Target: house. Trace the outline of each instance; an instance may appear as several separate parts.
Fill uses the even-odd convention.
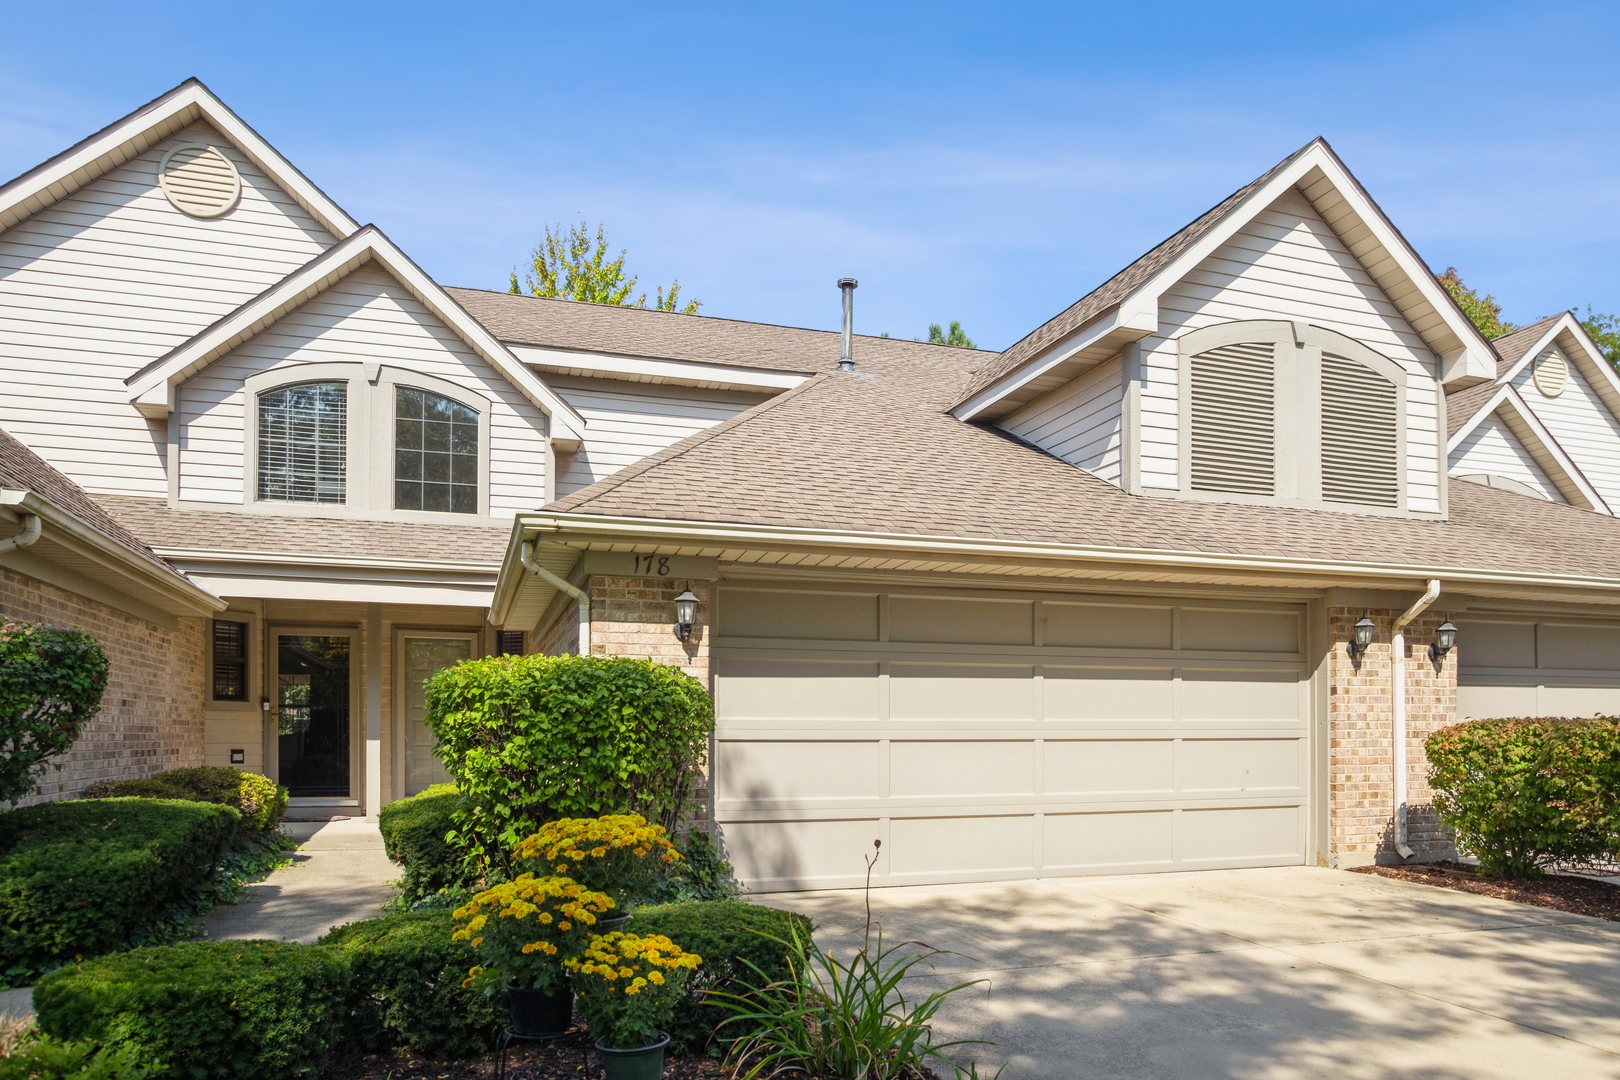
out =
[[[876,882],[895,883],[1439,857],[1451,847],[1428,805],[1422,739],[1459,716],[1620,711],[1620,530],[1608,492],[1620,382],[1567,315],[1488,343],[1324,141],[1302,148],[1002,353],[440,286],[377,228],[356,222],[199,83],[191,80],[0,189],[0,429],[80,500],[78,514],[170,592],[140,609],[173,635],[146,650],[172,665],[171,755],[108,766],[131,776],[179,763],[237,764],[278,778],[302,815],[367,814],[442,777],[423,718],[422,679],[462,658],[509,651],[640,655],[679,665],[710,684],[719,720],[704,808],[743,876],[759,888],[853,885],[880,839]],[[31,549],[0,552],[0,615],[74,622],[91,583],[48,574]],[[676,595],[699,597],[692,625],[676,624]],[[89,782],[70,772],[55,796]]]

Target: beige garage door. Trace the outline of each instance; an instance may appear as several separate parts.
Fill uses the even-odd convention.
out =
[[[1307,828],[1307,685],[1304,681],[1303,608],[1290,605],[1052,595],[880,591],[739,583],[717,590],[714,654],[718,722],[714,777],[717,818],[739,874],[757,889],[858,885],[875,838],[883,842],[874,882],[890,884],[1293,864],[1304,860]]]
[[[1620,624],[1596,620],[1472,614],[1453,618],[1459,630],[1458,718],[1620,715]]]

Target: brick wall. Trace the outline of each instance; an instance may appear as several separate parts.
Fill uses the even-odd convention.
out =
[[[590,578],[591,616],[591,642],[593,654],[637,657],[677,666],[709,686],[708,625],[710,582],[633,577],[596,577]],[[674,598],[688,586],[700,601],[690,640],[682,643],[674,634]]]
[[[0,618],[80,628],[97,638],[110,658],[109,680],[100,712],[82,731],[73,748],[62,759],[63,769],[45,771],[36,794],[21,801],[25,805],[71,795],[100,780],[142,777],[173,768],[203,764],[206,619],[182,618],[175,632],[36,579],[0,567]]]
[[[1334,865],[1353,866],[1378,861],[1398,861],[1394,853],[1391,631],[1398,611],[1334,608],[1329,611],[1333,648],[1330,664],[1330,846]],[[1453,841],[1433,812],[1423,743],[1434,730],[1456,721],[1456,651],[1437,664],[1428,656],[1428,647],[1445,614],[1429,612],[1416,619],[1406,630],[1408,842],[1422,860],[1452,855]],[[1374,642],[1363,656],[1352,661],[1345,646],[1353,638],[1353,626],[1364,614],[1376,624]]]

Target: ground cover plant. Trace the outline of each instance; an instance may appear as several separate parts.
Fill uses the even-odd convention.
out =
[[[0,801],[14,803],[32,792],[37,774],[74,744],[82,724],[96,716],[106,684],[109,664],[105,652],[93,637],[83,631],[23,623],[0,622]]]
[[[455,841],[469,853],[477,870],[505,877],[507,855],[518,842],[552,820],[636,812],[670,830],[680,821],[694,772],[704,764],[714,721],[712,701],[702,683],[671,666],[627,658],[527,655],[494,657],[463,663],[436,673],[426,684],[427,721],[438,740],[437,752],[455,778],[461,796],[454,811]]]
[[[459,797],[454,784],[433,785],[417,795],[386,804],[379,813],[379,825],[388,857],[403,867],[404,873],[399,884],[401,905],[409,907],[433,903],[437,906],[453,907],[464,901],[466,893],[476,882],[462,847],[447,838],[456,828],[453,815]]]
[[[1435,806],[1443,822],[1454,832],[1459,852],[1478,858],[1484,873],[1512,878],[1536,877],[1551,863],[1577,864],[1620,854],[1620,721],[1612,718],[1573,719],[1517,718],[1468,721],[1439,730],[1425,742]]]

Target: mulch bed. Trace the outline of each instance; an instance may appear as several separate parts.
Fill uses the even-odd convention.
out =
[[[1441,862],[1402,866],[1359,866],[1352,871],[1437,886],[1561,911],[1620,922],[1620,888],[1605,882],[1567,875],[1549,875],[1538,879],[1515,880],[1481,877],[1473,866],[1452,862]]]
[[[369,1055],[335,1055],[321,1074],[322,1080],[488,1080],[495,1076],[495,1055],[442,1063],[407,1053]],[[513,1080],[598,1080],[604,1073],[594,1049],[585,1054],[591,1043],[578,1027],[562,1038],[547,1044],[514,1042],[507,1055],[507,1076]],[[719,1061],[706,1058],[666,1056],[664,1080],[705,1080],[725,1076]]]

